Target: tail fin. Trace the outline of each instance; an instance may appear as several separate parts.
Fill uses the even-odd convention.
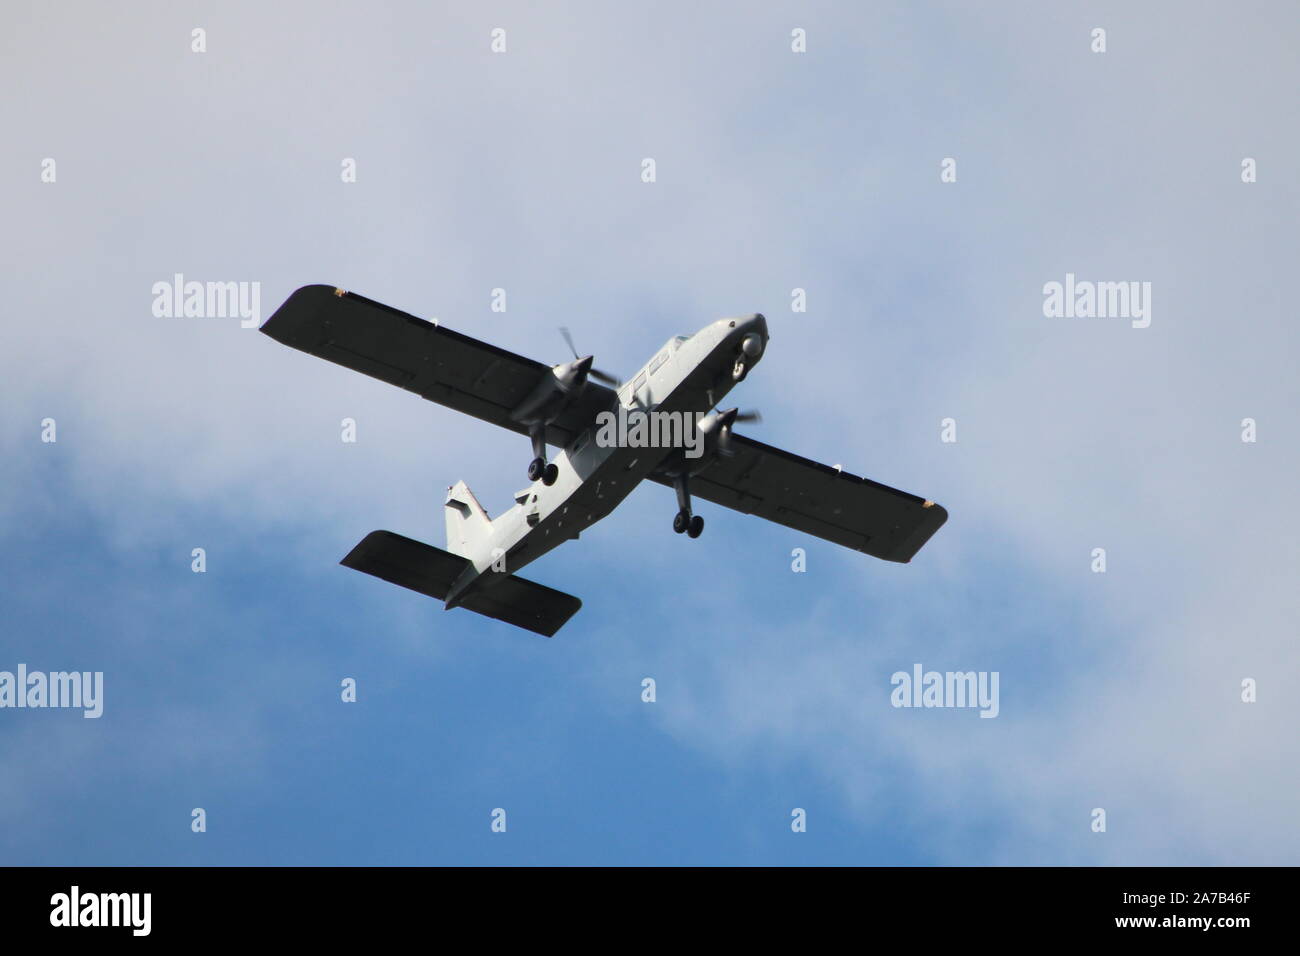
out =
[[[445,513],[447,536],[447,549],[453,554],[472,558],[477,554],[486,553],[491,531],[491,520],[463,480],[450,487],[445,503]]]
[[[391,532],[379,530],[368,534],[340,563],[345,566],[441,600],[447,597],[459,576],[470,565],[467,559]],[[582,603],[578,598],[508,574],[484,590],[471,592],[459,606],[466,609],[548,637],[553,636],[580,608]]]

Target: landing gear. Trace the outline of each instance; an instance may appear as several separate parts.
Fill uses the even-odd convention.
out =
[[[541,458],[534,458],[528,466],[528,477],[530,481],[536,481],[540,479],[545,486],[552,486],[558,478],[558,466],[553,463],[547,463]]]
[[[545,485],[549,486],[554,484],[558,477],[558,468],[555,464],[546,462],[545,425],[540,425],[532,427],[529,432],[534,458],[530,462],[527,472],[529,481],[534,482],[541,479]]]
[[[703,530],[704,522],[702,516],[692,515],[687,477],[684,473],[674,479],[674,487],[678,496],[679,510],[673,518],[673,529],[676,534],[686,533],[692,539],[699,537]]]
[[[738,355],[733,365],[731,376],[734,383],[738,383],[744,380],[748,371],[748,365],[744,353]]]
[[[704,527],[704,520],[702,516],[689,514],[680,510],[673,518],[673,529],[675,533],[685,533],[692,539],[699,537]]]

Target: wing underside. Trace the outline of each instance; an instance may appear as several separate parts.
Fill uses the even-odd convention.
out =
[[[312,285],[297,289],[260,329],[283,344],[411,391],[426,399],[525,435],[527,428],[509,416],[551,367],[439,326],[358,295],[323,285]],[[614,405],[614,391],[589,381],[580,397],[548,429],[547,442],[562,448],[592,422],[597,412]]]
[[[730,444],[733,456],[720,456],[700,474],[690,479],[691,495],[890,561],[907,563],[948,518],[946,510],[934,502],[758,442],[733,433]],[[671,479],[656,475],[653,480],[671,486]]]

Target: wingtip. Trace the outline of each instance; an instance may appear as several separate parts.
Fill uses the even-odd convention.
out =
[[[945,507],[932,500],[925,500],[922,505],[922,509],[926,509],[932,519],[937,518],[936,530],[947,520],[949,513]]]
[[[259,327],[259,331],[284,344],[293,345],[294,316],[302,312],[305,306],[310,313],[318,306],[311,306],[311,302],[333,296],[344,296],[348,293],[340,287],[319,283],[314,283],[301,286],[293,291],[267,320]]]

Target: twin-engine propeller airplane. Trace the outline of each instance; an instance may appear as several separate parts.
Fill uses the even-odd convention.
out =
[[[734,434],[733,424],[753,417],[715,407],[763,356],[769,339],[765,318],[759,314],[716,321],[693,335],[673,337],[632,378],[622,383],[593,368],[591,355],[549,367],[341,289],[314,284],[295,291],[260,329],[276,341],[409,390],[427,399],[530,437],[529,486],[516,494],[514,507],[492,520],[462,480],[450,488],[445,503],[447,551],[383,530],[371,532],[340,563],[443,601],[447,609],[462,607],[550,637],[581,608],[580,599],[515,576],[515,572],[609,514],[643,479],[675,488],[678,505],[673,531],[699,537],[704,519],[692,512],[693,495],[889,561],[908,562],[947,519],[946,509],[930,501]],[[693,446],[645,447],[643,442],[601,440],[601,423],[634,412],[673,413],[695,426]],[[547,445],[562,449],[548,463]]]

